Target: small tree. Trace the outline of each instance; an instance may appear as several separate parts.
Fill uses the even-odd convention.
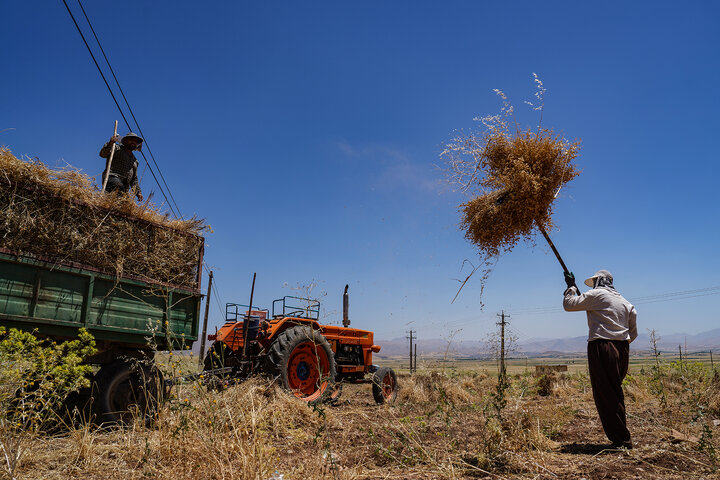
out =
[[[497,361],[498,369],[498,383],[496,387],[496,392],[492,394],[492,403],[499,420],[503,411],[507,403],[505,393],[509,385],[505,361],[509,354],[517,350],[517,336],[507,328],[507,317],[503,311],[502,318],[502,322],[498,322],[499,329],[488,336],[485,343],[486,349],[491,357]]]

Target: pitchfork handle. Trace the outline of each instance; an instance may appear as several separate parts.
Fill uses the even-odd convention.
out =
[[[113,158],[115,152],[116,146],[113,140],[111,147],[111,152],[107,162],[105,174],[103,179],[102,188],[102,192],[104,192],[106,188],[108,181],[112,164]],[[118,122],[119,121],[115,120],[114,124],[114,128],[113,139],[117,134],[117,130]]]
[[[570,273],[559,253],[543,226],[539,226],[539,229],[545,238],[555,255],[562,267],[565,273]]]

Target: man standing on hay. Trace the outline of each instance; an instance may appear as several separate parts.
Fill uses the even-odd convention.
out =
[[[120,137],[115,134],[102,148],[99,154],[101,157],[107,159],[106,166],[102,177],[104,180],[107,174],[106,192],[116,192],[127,193],[132,189],[140,202],[143,198],[139,185],[137,173],[139,164],[136,158],[132,152],[141,148],[143,139],[139,136],[131,132],[121,138],[121,145],[118,147],[116,143]],[[109,161],[112,153],[112,162]],[[108,174],[108,163],[110,163]]]
[[[586,311],[589,329],[588,348],[588,365],[594,401],[605,432],[613,448],[632,448],[631,437],[626,425],[626,415],[622,382],[628,370],[629,358],[629,344],[637,337],[636,314],[635,308],[614,288],[612,275],[606,270],[600,270],[583,282],[592,289],[583,294],[579,293],[573,273],[565,273],[565,280],[568,288],[564,292],[563,308],[567,311]]]

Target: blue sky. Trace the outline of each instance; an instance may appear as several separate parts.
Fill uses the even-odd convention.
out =
[[[603,267],[614,273],[617,287],[628,299],[718,286],[718,154],[714,143],[720,124],[718,5],[714,2],[549,2],[312,2],[123,2],[95,1],[84,4],[183,215],[205,217],[215,232],[207,236],[207,261],[213,267],[221,300],[247,303],[253,271],[258,271],[256,297],[261,305],[293,291],[290,287],[317,282],[331,321],[337,321],[343,285],[350,283],[352,326],[374,330],[377,338],[397,338],[413,327],[421,338],[436,338],[462,328],[457,338],[482,339],[494,326],[495,314],[504,308],[520,338],[578,336],[586,332],[584,314],[559,312],[564,284],[560,267],[540,237],[535,248],[522,244],[501,258],[485,289],[483,311],[479,305],[480,284],[472,280],[452,305],[464,259],[477,260],[477,253],[458,230],[460,196],[443,184],[438,155],[454,130],[474,128],[473,117],[496,113],[501,105],[491,89],[504,89],[527,125],[537,120],[522,103],[535,93],[531,74],[536,71],[548,89],[544,123],[584,143],[577,164],[583,172],[557,199],[553,238],[569,267],[582,279]],[[0,144],[51,165],[71,164],[97,176],[104,166],[97,153],[119,115],[62,2],[2,2],[0,101],[0,131]],[[638,304],[640,330],[695,333],[719,327],[718,294],[664,302]],[[147,171],[141,180],[145,194],[158,189]],[[222,322],[216,301],[211,304],[211,324]],[[67,3],[81,17],[75,0]]]

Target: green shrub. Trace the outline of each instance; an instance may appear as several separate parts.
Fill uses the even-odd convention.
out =
[[[0,445],[5,470],[12,478],[23,454],[26,442],[52,422],[60,420],[59,414],[65,401],[70,394],[90,385],[92,366],[82,363],[83,359],[96,352],[94,337],[84,329],[80,329],[77,339],[60,343],[49,340],[40,339],[31,333],[15,329],[6,330],[0,326]]]

